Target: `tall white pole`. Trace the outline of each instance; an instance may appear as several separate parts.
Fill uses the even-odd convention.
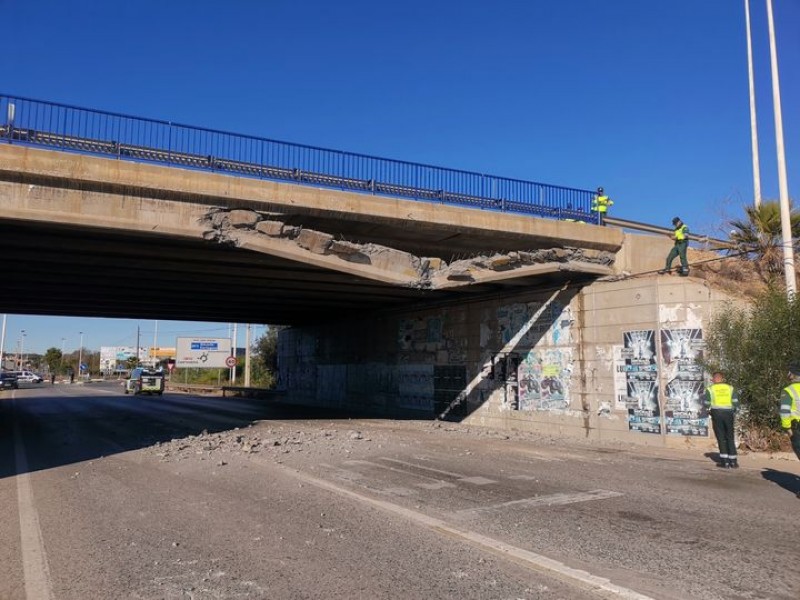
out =
[[[153,368],[155,368],[157,363],[157,351],[158,345],[157,341],[158,331],[158,320],[155,320],[155,326],[153,346],[153,356],[152,354],[153,362]]]
[[[249,388],[251,379],[251,325],[249,322],[246,326],[246,337],[245,360],[244,386]]]
[[[758,139],[756,113],[756,100],[755,93],[751,32],[750,9],[750,5],[749,0],[745,0],[747,39],[748,69],[750,105],[751,138],[754,186],[754,202],[755,208],[759,208],[762,201],[761,192]]]
[[[19,370],[24,370],[24,342],[26,335],[26,330],[21,330],[20,345],[20,361]]]
[[[2,333],[0,337],[0,370],[2,370],[4,366],[4,348],[6,335],[7,315],[8,314],[4,314],[2,322]]]
[[[238,339],[237,341],[238,334],[237,327],[237,323],[233,323],[233,355],[236,359],[237,355],[237,351]],[[231,382],[235,384],[236,377],[237,373],[237,368],[235,364],[231,370]]]
[[[794,298],[796,290],[796,280],[794,262],[793,242],[791,226],[791,212],[789,202],[788,185],[784,145],[780,91],[772,0],[767,0],[770,46],[773,97],[779,183],[780,206],[782,231],[783,257],[787,294],[790,298]]]
[[[81,367],[82,363],[82,357],[83,337],[83,331],[79,332],[80,337],[79,346],[79,359],[78,363],[79,377],[81,376],[82,371]]]

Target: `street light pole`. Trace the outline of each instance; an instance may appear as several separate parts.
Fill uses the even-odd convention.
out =
[[[24,339],[27,331],[23,329],[21,330],[20,343],[19,366],[19,370],[23,370],[24,358]]]
[[[754,189],[754,205],[757,210],[760,206],[762,201],[761,194],[758,139],[756,113],[756,100],[755,96],[752,45],[751,33],[750,10],[750,5],[749,0],[745,0],[747,39],[748,69],[750,108],[752,157],[753,167]]]
[[[79,346],[79,358],[78,365],[79,373],[79,377],[81,376],[82,368],[82,358],[83,336],[83,331],[79,332],[80,339]]]
[[[793,241],[791,223],[791,212],[789,204],[788,183],[786,169],[779,79],[772,0],[767,0],[771,62],[771,66],[777,157],[779,180],[780,207],[782,231],[783,259],[787,294],[790,299],[794,298],[796,291],[796,281],[794,261]]]
[[[0,370],[3,370],[4,366],[4,349],[6,333],[7,318],[7,314],[4,314],[2,324],[2,333],[0,337]]]

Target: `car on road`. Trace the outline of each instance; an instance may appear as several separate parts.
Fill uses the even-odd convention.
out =
[[[142,393],[162,395],[165,387],[163,372],[157,371],[153,371],[142,368],[136,368],[131,371],[130,377],[125,380],[124,387],[124,393],[142,394]]]
[[[13,373],[9,372],[2,372],[0,375],[0,390],[13,389],[18,389],[18,384],[17,377]]]
[[[39,375],[33,372],[25,370],[19,371],[12,371],[11,373],[15,375],[18,382],[27,383],[43,383],[43,378]]]

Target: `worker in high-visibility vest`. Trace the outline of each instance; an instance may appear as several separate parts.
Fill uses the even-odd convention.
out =
[[[688,228],[679,217],[675,217],[672,221],[673,225],[673,231],[671,236],[674,241],[674,245],[667,257],[665,268],[658,273],[664,274],[669,272],[676,257],[680,257],[681,267],[679,274],[682,276],[688,276],[689,272],[687,255],[688,241]]]
[[[614,204],[610,197],[605,194],[603,187],[598,187],[596,196],[593,199],[590,211],[598,213],[598,224],[604,224],[604,220],[610,206]]]
[[[719,450],[719,461],[716,466],[723,468],[739,468],[738,462],[737,451],[734,438],[734,418],[739,402],[738,396],[732,385],[726,384],[722,372],[715,372],[712,377],[712,384],[706,390],[705,404],[710,410],[711,419]]]
[[[800,458],[800,366],[791,366],[789,372],[789,376],[791,383],[783,389],[780,400],[780,416],[782,429],[791,436],[792,447],[799,460]],[[797,496],[800,497],[800,491]]]

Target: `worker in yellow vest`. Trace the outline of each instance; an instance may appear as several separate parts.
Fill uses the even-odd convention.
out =
[[[680,257],[681,268],[679,272],[680,276],[688,276],[689,272],[687,255],[688,243],[688,228],[679,217],[675,217],[672,221],[673,225],[673,231],[671,236],[674,241],[674,245],[667,257],[665,268],[658,273],[664,274],[669,272],[676,257]]]
[[[738,468],[737,451],[734,439],[734,417],[739,401],[738,396],[733,387],[725,382],[723,374],[719,372],[715,372],[712,377],[712,385],[707,388],[705,403],[710,410],[711,419],[719,450],[719,461],[716,466],[723,468]]]
[[[590,211],[598,213],[598,223],[602,225],[609,207],[614,204],[610,197],[605,194],[603,187],[598,187],[596,196],[593,199]]]
[[[780,413],[782,429],[791,436],[792,447],[799,460],[800,458],[800,366],[790,366],[789,376],[791,383],[783,389],[780,401]],[[797,496],[800,497],[800,491]]]

